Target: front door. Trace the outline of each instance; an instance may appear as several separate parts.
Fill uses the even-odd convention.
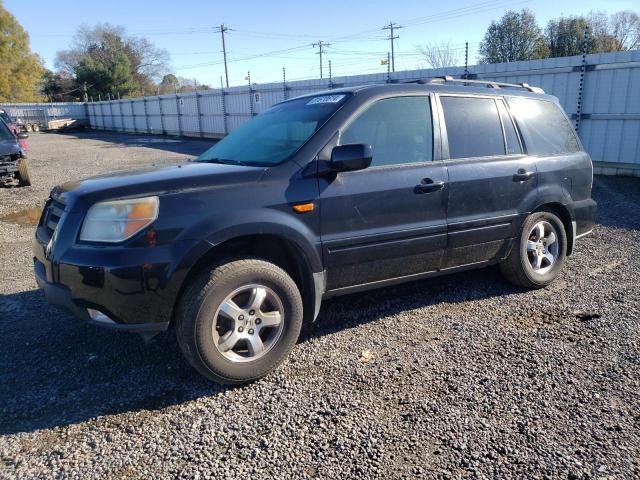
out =
[[[364,170],[340,173],[320,179],[320,199],[323,252],[327,272],[327,291],[437,270],[440,265],[446,242],[446,170],[440,161],[433,161],[434,143],[430,100],[429,96],[403,96],[378,100],[364,108],[340,133],[339,144],[367,144],[372,146],[373,157],[371,166]]]
[[[445,161],[449,174],[448,225],[448,245],[442,268],[446,268],[493,260],[502,255],[510,239],[517,235],[517,230],[527,213],[525,207],[530,196],[535,195],[537,182],[536,167],[534,159],[523,154],[522,146],[512,119],[501,98],[452,95],[440,95],[439,100],[444,119],[444,135],[447,139],[449,159]]]

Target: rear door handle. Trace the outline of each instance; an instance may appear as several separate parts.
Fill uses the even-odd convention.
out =
[[[529,180],[535,176],[535,172],[529,171],[527,171],[523,169],[519,169],[517,173],[513,175],[513,181],[516,182],[523,182]]]
[[[418,186],[417,184],[413,192],[420,194],[431,193],[440,190],[444,188],[445,182],[441,181],[434,182],[431,178],[424,178]]]

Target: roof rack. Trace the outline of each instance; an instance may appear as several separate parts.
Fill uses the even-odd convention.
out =
[[[427,79],[421,79],[409,83],[434,84],[443,84],[447,82],[474,85],[486,85],[487,88],[523,88],[534,93],[545,93],[543,89],[539,87],[530,86],[528,83],[520,83],[516,84],[510,83],[498,82],[490,80],[485,80],[453,78],[452,76],[440,76]]]

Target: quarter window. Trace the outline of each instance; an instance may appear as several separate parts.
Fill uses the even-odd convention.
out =
[[[525,130],[525,137],[528,153],[532,155],[552,155],[577,152],[580,147],[573,129],[558,105],[549,101],[517,97],[508,98],[509,106],[521,128]]]
[[[372,166],[381,166],[429,161],[433,160],[433,132],[429,97],[423,96],[408,97],[397,97],[381,100],[375,103],[358,116],[341,134],[340,145],[353,144],[364,144],[371,145],[373,154]]]
[[[451,159],[488,156],[505,155],[505,149],[502,128],[495,101],[491,98],[442,96],[441,100],[444,114],[449,146],[449,155]]]

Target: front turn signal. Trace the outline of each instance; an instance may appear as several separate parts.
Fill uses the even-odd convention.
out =
[[[293,210],[298,213],[303,213],[310,212],[314,210],[314,205],[313,201],[308,203],[298,204],[292,206]]]

